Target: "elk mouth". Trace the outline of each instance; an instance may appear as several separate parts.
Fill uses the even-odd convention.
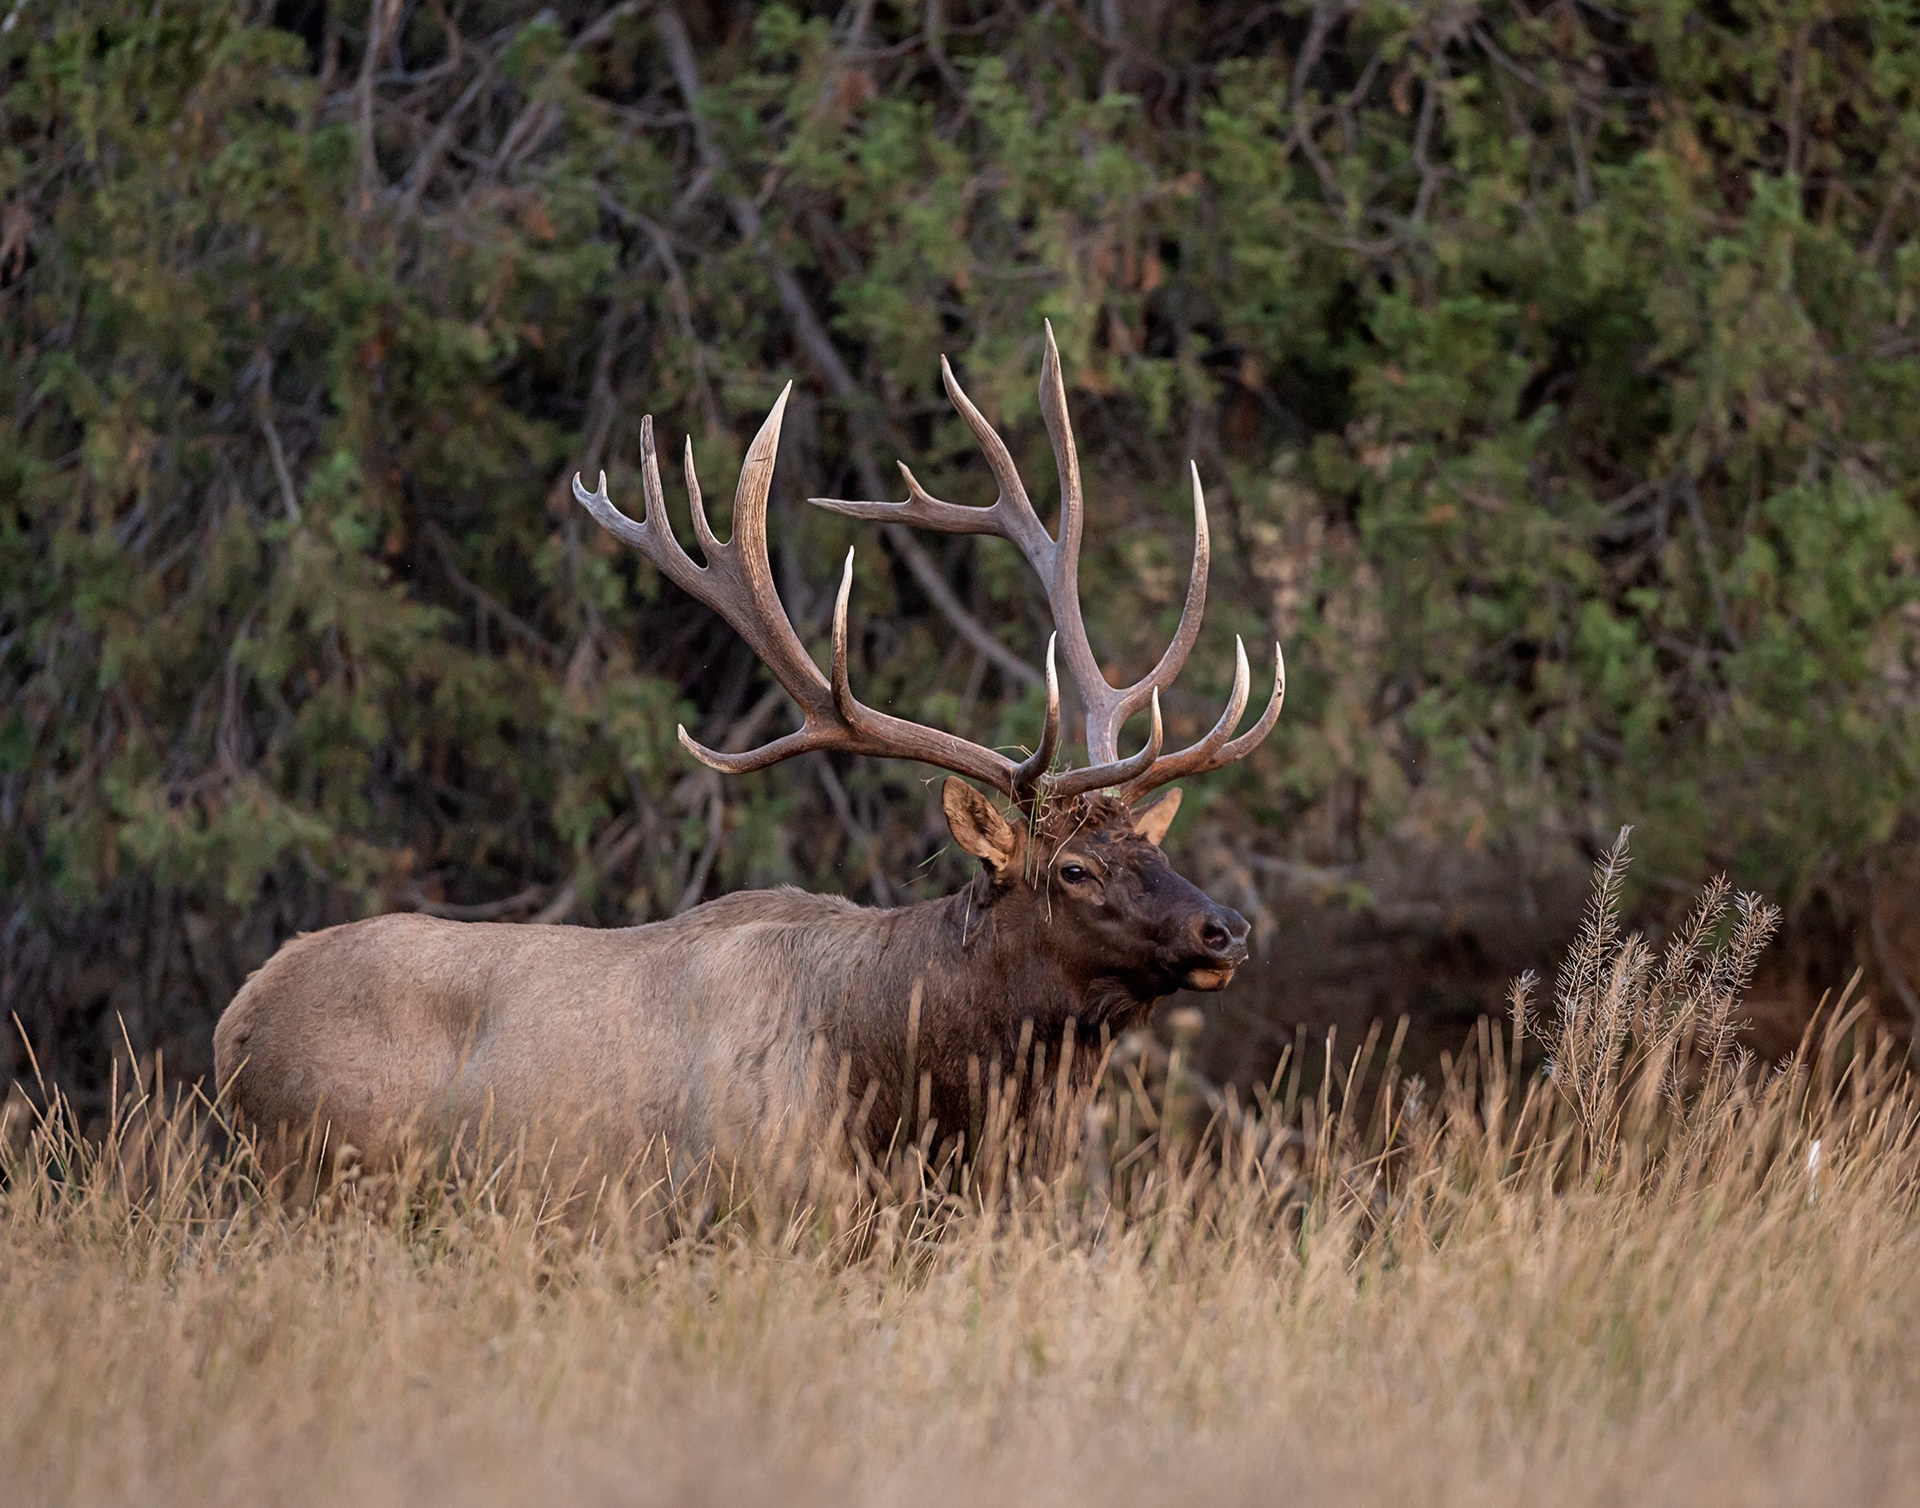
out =
[[[1188,957],[1193,961],[1185,973],[1184,984],[1187,989],[1210,992],[1225,989],[1236,970],[1249,956],[1247,941],[1250,926],[1237,911],[1210,905],[1197,921],[1194,940],[1199,945]]]
[[[1229,984],[1235,972],[1238,963],[1195,969],[1188,972],[1183,983],[1185,988],[1196,991],[1211,992],[1222,990]]]

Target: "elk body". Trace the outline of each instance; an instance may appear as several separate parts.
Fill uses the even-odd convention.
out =
[[[905,467],[905,503],[811,500],[845,515],[1010,538],[1044,581],[1057,631],[1046,657],[1047,706],[1040,744],[1024,761],[861,705],[846,679],[851,551],[834,611],[831,674],[822,676],[779,604],[768,563],[764,518],[786,392],[749,448],[736,497],[734,538],[722,546],[708,528],[688,447],[686,477],[704,568],[677,546],[666,518],[650,417],[641,426],[645,520],[634,521],[575,479],[575,493],[600,524],[730,621],[802,710],[802,728],[747,754],[718,753],[678,733],[692,755],[723,773],[747,772],[814,749],[914,760],[951,771],[942,804],[955,840],[982,868],[959,894],[897,909],[876,909],[789,889],[731,894],[668,920],[623,930],[449,922],[406,913],[379,917],[290,940],[241,989],[215,1030],[216,1078],[240,1118],[267,1133],[314,1127],[382,1162],[419,1130],[488,1125],[494,1134],[580,1135],[617,1150],[659,1143],[693,1158],[805,1121],[825,1093],[920,1095],[943,1133],[964,1130],[987,1075],[1015,1071],[1032,1044],[1094,1046],[1133,1025],[1176,989],[1222,989],[1246,956],[1247,922],[1176,874],[1159,849],[1181,793],[1141,801],[1170,780],[1216,768],[1249,752],[1275,725],[1285,687],[1277,650],[1274,692],[1256,725],[1234,737],[1248,700],[1249,668],[1238,644],[1233,692],[1215,728],[1188,749],[1163,754],[1159,693],[1181,670],[1199,632],[1210,558],[1204,501],[1194,473],[1196,552],[1180,626],[1159,664],[1132,686],[1112,688],[1093,659],[1076,593],[1083,496],[1055,345],[1048,329],[1040,395],[1062,483],[1058,539],[1041,525],[1003,443],[941,364],[949,395],[978,438],[1000,490],[989,508],[948,504],[926,494]],[[1087,716],[1088,767],[1054,770],[1061,735],[1056,647],[1063,652]],[[1142,708],[1151,713],[1147,745],[1123,758],[1115,745],[1123,721]],[[967,780],[990,786],[1012,805],[1004,811]]]

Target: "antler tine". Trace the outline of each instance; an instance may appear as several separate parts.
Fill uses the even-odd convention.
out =
[[[1008,537],[997,511],[998,503],[984,508],[952,504],[934,497],[922,488],[904,463],[898,463],[909,490],[909,498],[902,502],[861,501],[822,497],[809,497],[809,503],[846,516],[883,523],[902,523],[950,534],[978,533]]]
[[[1198,638],[1205,610],[1210,569],[1210,531],[1203,490],[1195,462],[1189,461],[1194,511],[1194,546],[1188,587],[1176,633],[1153,670],[1121,695],[1118,715],[1123,721],[1144,703],[1149,686],[1169,687],[1183,669]]]
[[[848,675],[848,609],[853,581],[854,547],[849,547],[845,559],[842,578],[836,597],[831,632],[831,659],[829,679],[835,707],[843,722],[851,724],[860,706],[851,691]]]
[[[782,420],[793,384],[786,384],[746,452],[736,490],[731,538],[711,568],[718,572],[724,564],[732,593],[745,595],[743,621],[729,619],[803,708],[811,712],[826,687],[824,679],[797,636],[779,599],[768,556],[766,515]]]
[[[1282,708],[1285,694],[1285,664],[1280,645],[1276,642],[1275,686],[1260,718],[1246,733],[1230,740],[1226,738],[1244,711],[1247,696],[1248,672],[1244,648],[1236,635],[1236,670],[1234,690],[1225,713],[1209,734],[1190,748],[1157,761],[1122,790],[1120,798],[1131,803],[1173,779],[1217,770],[1250,754],[1274,730]]]
[[[756,771],[791,757],[823,747],[823,741],[811,725],[747,752],[735,754],[714,750],[701,744],[691,736],[683,724],[676,727],[677,740],[699,762],[723,774],[741,774]]]
[[[1208,768],[1217,769],[1246,756],[1272,733],[1282,709],[1286,688],[1286,674],[1283,652],[1280,643],[1275,641],[1275,682],[1268,704],[1257,723],[1245,733],[1227,743],[1214,757]]]
[[[767,556],[765,516],[782,421],[792,383],[782,391],[748,449],[736,492],[733,537],[723,546],[711,534],[687,449],[688,477],[695,531],[708,558],[705,568],[695,564],[675,540],[665,510],[651,415],[642,422],[642,476],[647,515],[644,524],[626,517],[606,496],[604,471],[597,491],[588,494],[576,473],[572,486],[576,497],[608,532],[640,551],[681,588],[721,613],[773,672],[780,683],[809,714],[826,701],[827,683],[805,650],[780,604]]]
[[[683,475],[688,494],[693,528],[706,560],[711,563],[720,551],[721,547],[711,531],[695,469],[691,434],[685,437],[683,457]],[[646,423],[650,425],[650,415]]]
[[[1068,423],[1057,348],[1049,324],[1046,335],[1048,357],[1043,369],[1041,399],[1061,469],[1063,492],[1060,541],[1050,536],[1034,509],[1004,441],[969,398],[944,354],[941,359],[942,382],[953,404],[974,435],[999,487],[995,503],[985,508],[957,505],[935,498],[922,487],[905,464],[899,466],[910,492],[906,502],[892,503],[815,497],[808,501],[842,515],[875,521],[907,523],[939,532],[999,535],[1018,546],[1042,581],[1070,673],[1089,716],[1090,753],[1097,763],[1113,763],[1112,731],[1099,743],[1100,730],[1118,729],[1113,710],[1122,695],[1107,683],[1094,657],[1078,604],[1077,575],[1081,509],[1078,464]]]
[[[1055,455],[1060,491],[1060,516],[1057,543],[1064,563],[1071,558],[1073,577],[1077,581],[1077,558],[1083,527],[1083,493],[1076,447],[1067,408],[1061,362],[1050,320],[1044,321],[1044,347],[1039,393],[1042,414]]]
[[[1121,786],[1147,771],[1160,755],[1164,732],[1157,687],[1150,694],[1150,730],[1147,744],[1133,756],[1064,772],[1048,778],[1044,783],[1045,795],[1063,799],[1101,788]]]
[[[1196,465],[1189,462],[1194,511],[1194,548],[1187,591],[1176,633],[1158,661],[1146,675],[1125,688],[1112,688],[1095,666],[1091,672],[1098,684],[1081,692],[1087,705],[1089,757],[1110,759],[1116,756],[1118,731],[1125,721],[1145,704],[1153,688],[1168,688],[1181,672],[1199,635],[1205,608],[1210,567],[1210,532],[1204,496]],[[1073,599],[1077,611],[1077,591]]]
[[[898,503],[813,497],[808,502],[843,515],[878,522],[900,522],[944,533],[996,535],[1017,544],[1044,580],[1051,580],[1055,545],[1034,509],[1003,440],[967,397],[944,354],[941,359],[942,378],[950,399],[971,429],[997,482],[998,492],[995,502],[985,508],[947,503],[926,492],[903,462],[898,465],[909,490],[908,500]]]
[[[641,553],[681,588],[706,600],[700,582],[705,573],[686,554],[674,538],[665,515],[664,497],[660,483],[651,415],[642,420],[642,477],[645,520],[635,521],[613,504],[607,495],[605,470],[600,471],[596,491],[588,493],[577,471],[571,483],[575,497],[604,529]]]
[[[1234,680],[1226,708],[1212,729],[1200,740],[1186,749],[1160,758],[1122,792],[1122,799],[1130,801],[1151,787],[1144,782],[1162,783],[1199,768],[1228,741],[1245,710],[1250,688],[1250,671],[1242,639],[1236,634]]]
[[[916,760],[980,779],[1018,801],[1022,795],[1018,768],[1003,755],[945,732],[884,714],[861,704],[851,691],[848,670],[848,611],[853,580],[854,551],[849,548],[834,608],[830,684],[837,726],[818,746],[848,752]],[[1057,694],[1049,723],[1057,728]]]
[[[995,478],[999,493],[992,511],[1005,514],[998,531],[1018,545],[1043,577],[1047,576],[1058,547],[1041,522],[1021,480],[1004,440],[974,405],[958,381],[945,354],[941,356],[942,381],[950,399],[974,435]]]
[[[1059,685],[1055,659],[1057,633],[1050,635],[1045,664],[1046,707],[1041,742],[1029,757],[1015,768],[1013,778],[1015,801],[1023,805],[1028,804],[1039,794],[1043,780],[1057,751],[1060,734],[1060,710]]]
[[[1045,584],[1050,610],[1063,639],[1067,665],[1085,710],[1088,756],[1092,766],[1103,767],[1117,762],[1117,735],[1126,714],[1119,710],[1127,694],[1113,688],[1098,665],[1085,625],[1078,592],[1078,568],[1084,518],[1081,474],[1067,406],[1061,362],[1051,323],[1046,321],[1039,399],[1055,460],[1061,494],[1058,537],[1047,563],[1034,562]]]

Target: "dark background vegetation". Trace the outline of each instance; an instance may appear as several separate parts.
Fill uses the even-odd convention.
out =
[[[1914,1000],[1920,444],[1920,28],[1908,4],[1275,4],[1114,0],[558,5],[502,0],[0,0],[0,536],[0,997],[50,1078],[96,1090],[119,1044],[203,1072],[213,1020],[246,973],[288,934],[384,909],[609,925],[664,916],[732,887],[788,882],[894,903],[960,882],[923,769],[817,757],[722,782],[677,749],[676,720],[710,744],[786,731],[792,712],[730,630],[596,530],[567,494],[576,467],[636,508],[639,417],[655,413],[669,459],[690,434],[722,517],[745,442],[786,380],[797,380],[775,483],[775,566],[802,634],[822,643],[840,553],[859,545],[854,677],[867,701],[999,744],[1033,737],[1046,618],[1039,588],[1003,542],[887,534],[806,508],[808,493],[898,497],[897,457],[940,496],[986,502],[992,484],[937,382],[942,351],[1005,432],[1046,509],[1053,473],[1034,394],[1043,315],[1058,333],[1090,483],[1083,595],[1095,642],[1117,675],[1145,669],[1176,619],[1191,535],[1183,466],[1197,459],[1215,516],[1214,593],[1201,649],[1166,705],[1182,740],[1213,720],[1239,634],[1286,643],[1292,687],[1279,732],[1246,764],[1194,783],[1174,843],[1189,874],[1257,919],[1263,951],[1210,1020],[1217,1071],[1258,1072],[1295,1028],[1411,1011],[1427,1041],[1454,1040],[1505,980],[1565,941],[1588,857],[1635,822],[1639,911],[1653,926],[1713,867],[1788,904],[1788,934],[1760,991],[1776,1036],[1857,965],[1898,1030]]]

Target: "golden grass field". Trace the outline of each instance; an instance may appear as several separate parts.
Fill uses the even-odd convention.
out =
[[[1831,1006],[1797,1059],[1777,1069],[1744,1060],[1735,1038],[1739,995],[1772,916],[1710,889],[1699,926],[1656,954],[1614,931],[1615,863],[1553,993],[1498,1024],[1436,1084],[1372,1073],[1342,1094],[1354,1057],[1283,1074],[1248,1102],[1210,1097],[1172,1062],[1122,1068],[1055,1157],[1003,1117],[969,1165],[822,1163],[800,1199],[743,1176],[672,1196],[639,1185],[558,1210],[533,1176],[503,1167],[279,1202],[258,1192],[245,1149],[210,1153],[196,1117],[133,1099],[112,1131],[83,1142],[58,1109],[16,1140],[0,1185],[0,1500],[8,1504],[980,1503],[1153,1502],[1368,1504],[1910,1503],[1920,1499],[1920,1236],[1915,1097],[1893,1044],[1871,1037],[1845,998]]]

